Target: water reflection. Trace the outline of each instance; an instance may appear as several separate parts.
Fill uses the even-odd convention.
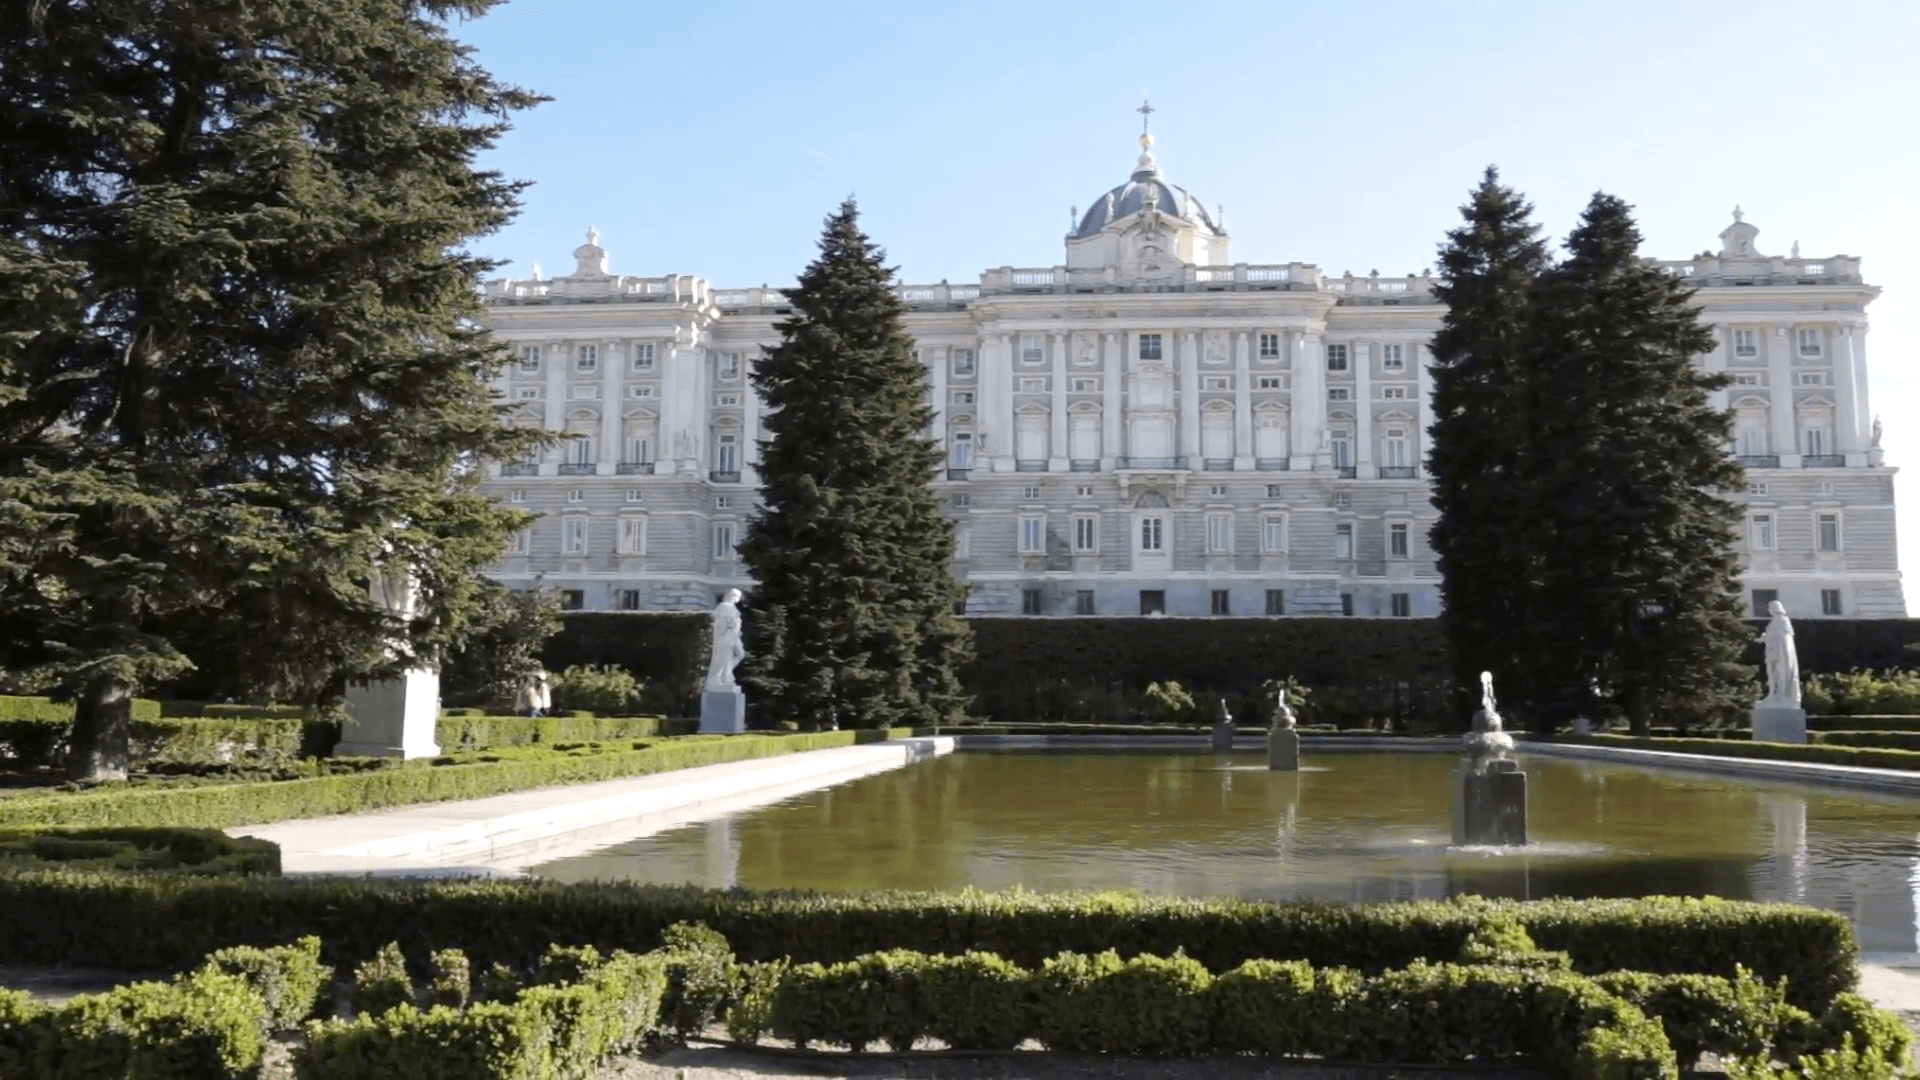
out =
[[[1538,842],[1517,853],[1449,847],[1450,754],[1324,754],[1299,773],[1271,773],[1248,755],[969,753],[865,778],[768,807],[662,833],[535,868],[535,873],[563,880],[605,878],[759,888],[1060,889],[1125,888],[1172,894],[1371,900],[1436,898],[1465,893],[1525,898],[1683,894],[1803,902],[1843,912],[1855,921],[1865,951],[1916,953],[1920,857],[1915,800],[1554,760],[1530,760],[1530,832]]]

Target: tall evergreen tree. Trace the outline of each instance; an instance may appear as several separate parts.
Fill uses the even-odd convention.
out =
[[[433,656],[468,632],[484,586],[474,571],[495,557],[521,517],[478,495],[469,483],[480,460],[515,456],[535,437],[506,427],[484,382],[502,352],[477,325],[477,282],[490,266],[461,247],[511,218],[520,186],[473,165],[533,96],[495,82],[446,31],[448,22],[485,13],[492,0],[35,0],[0,9],[0,308],[0,596],[11,668],[48,681],[77,701],[71,772],[99,779],[125,775],[131,698],[189,666],[187,639],[221,652],[259,692],[309,698],[343,670],[369,672]],[[380,559],[410,564],[422,589],[419,617],[402,626],[368,598],[367,580]]]
[[[1726,385],[1726,375],[1705,375],[1694,362],[1713,345],[1685,284],[1639,254],[1641,238],[1627,204],[1603,192],[1594,196],[1567,242],[1568,259],[1536,282],[1533,304],[1535,369],[1541,384],[1552,388],[1551,410],[1540,410],[1534,430],[1535,482],[1530,486],[1543,555],[1542,606],[1532,626],[1539,663],[1548,668],[1556,692],[1547,707],[1563,719],[1604,699],[1627,714],[1636,733],[1645,734],[1655,713],[1687,719],[1733,712],[1750,700],[1753,673],[1738,662],[1750,633],[1740,619],[1734,525],[1738,512],[1726,495],[1744,481],[1728,452],[1730,417],[1712,406],[1709,392]]]
[[[1479,693],[1478,672],[1495,672],[1503,700],[1519,706],[1533,697],[1529,659],[1541,558],[1533,543],[1526,486],[1531,462],[1535,383],[1528,349],[1530,289],[1549,265],[1546,246],[1531,218],[1532,208],[1489,167],[1439,254],[1436,295],[1448,308],[1432,341],[1432,418],[1428,469],[1438,518],[1429,535],[1442,577],[1442,628],[1449,645],[1462,720]]]
[[[786,294],[795,314],[778,325],[783,340],[756,362],[751,377],[766,403],[769,439],[760,445],[761,503],[738,550],[758,582],[747,608],[747,673],[760,723],[791,720],[805,727],[950,723],[964,716],[966,702],[955,671],[971,654],[971,631],[953,611],[965,594],[952,569],[953,533],[932,486],[941,453],[928,435],[934,417],[924,389],[925,372],[906,331],[891,269],[858,225],[857,207],[850,199],[825,224],[818,257]]]

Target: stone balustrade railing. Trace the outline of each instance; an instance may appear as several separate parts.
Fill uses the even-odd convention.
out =
[[[1856,284],[1862,283],[1859,258],[1842,255],[1818,259],[1774,257],[1744,259],[1704,256],[1689,260],[1650,260],[1698,287],[1745,285]]]

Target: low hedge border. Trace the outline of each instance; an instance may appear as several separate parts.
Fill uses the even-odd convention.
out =
[[[672,923],[703,923],[724,935],[743,959],[837,962],[889,947],[949,955],[987,949],[1029,968],[1062,951],[1172,954],[1180,950],[1221,972],[1250,959],[1278,957],[1373,972],[1407,965],[1420,958],[1454,958],[1472,933],[1493,918],[1516,919],[1543,948],[1565,951],[1576,971],[1735,975],[1736,960],[1770,984],[1786,978],[1790,1002],[1817,1013],[1856,983],[1858,950],[1849,922],[1837,913],[1804,907],[1703,899],[1492,901],[1473,899],[1378,904],[1292,903],[1156,897],[1133,894],[752,892],[600,882],[567,885],[539,880],[250,879],[32,871],[0,875],[0,963],[68,963],[136,970],[180,970],[215,948],[236,943],[267,945],[311,934],[328,943],[330,963],[369,955],[385,942],[398,941],[413,956],[457,945],[481,964],[531,965],[530,942],[567,941],[610,949],[650,947]]]
[[[95,871],[139,871],[168,870],[207,875],[244,874],[279,875],[282,857],[277,843],[248,837],[231,837],[215,829],[119,826],[95,828],[0,828],[0,868],[53,867]]]
[[[70,724],[74,715],[74,705],[70,702],[56,702],[45,696],[0,695],[0,721],[26,720]],[[131,705],[132,718],[136,720],[159,720],[162,714],[162,703],[147,699],[135,699]]]
[[[1816,744],[1795,744],[1695,738],[1641,738],[1632,736],[1599,734],[1584,736],[1531,737],[1527,740],[1578,745],[1612,746],[1650,750],[1763,760],[1796,761],[1823,764],[1903,770],[1920,770],[1920,751]]]
[[[804,734],[695,737],[633,749],[516,757],[497,761],[440,764],[424,758],[398,766],[297,779],[145,788],[98,787],[83,791],[22,795],[0,799],[0,827],[49,825],[100,826],[132,820],[157,825],[224,828],[253,823],[361,812],[392,806],[476,798],[531,789],[630,777],[700,766],[885,740],[890,731],[861,730]]]
[[[1807,717],[1809,731],[1881,731],[1920,732],[1920,716],[1908,715],[1825,715]]]
[[[1920,731],[1880,730],[1838,730],[1834,731],[1814,731],[1809,733],[1809,738],[1815,745],[1920,751]]]

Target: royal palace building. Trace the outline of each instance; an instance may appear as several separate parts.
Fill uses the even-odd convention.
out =
[[[1443,316],[1428,276],[1326,275],[1314,263],[1235,263],[1222,220],[1161,174],[1147,138],[1132,177],[1075,214],[1059,266],[987,269],[975,283],[900,286],[948,463],[937,482],[957,531],[956,573],[969,584],[969,613],[1034,615],[1434,616],[1440,603],[1426,478],[1429,340]],[[484,490],[539,516],[493,571],[507,585],[559,590],[567,607],[609,610],[707,610],[727,587],[748,584],[734,548],[756,503],[755,442],[764,432],[748,369],[789,311],[777,288],[717,288],[697,276],[617,276],[592,230],[569,275],[487,283],[486,320],[517,357],[497,379],[518,420],[569,436],[540,458],[493,467]],[[1717,344],[1699,363],[1732,379],[1718,396],[1734,417],[1733,451],[1745,467],[1744,584],[1756,615],[1777,597],[1795,618],[1904,616],[1895,549],[1893,469],[1883,463],[1867,391],[1866,308],[1880,290],[1864,282],[1857,257],[1763,256],[1738,209],[1714,253],[1661,264],[1694,285]]]

